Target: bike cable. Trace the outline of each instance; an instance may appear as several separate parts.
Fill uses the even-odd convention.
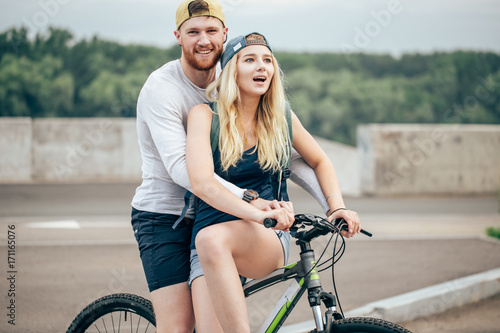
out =
[[[345,251],[346,245],[345,239],[340,232],[341,230],[336,226],[332,224],[332,227],[336,232],[332,234],[325,247],[318,261],[319,263],[329,246],[329,245],[335,235],[335,239],[333,247],[333,253],[331,258],[317,265],[319,267],[324,265],[331,261],[331,264],[324,268],[323,268],[317,272],[321,272],[331,267],[332,271],[332,281],[335,294],[335,299],[336,297],[338,307],[343,318],[345,318],[336,287],[335,277],[334,270],[334,265],[340,260],[343,255]],[[341,244],[337,251],[337,243],[340,236]]]
[[[334,268],[334,264],[343,256],[345,249],[345,240],[343,236],[342,236],[339,231],[335,240],[334,245],[334,252],[335,254],[335,249],[337,245],[338,238],[339,234],[342,240],[342,244],[341,247],[342,251],[338,259],[333,261],[332,265],[331,263],[332,280],[334,291],[340,313],[344,319],[345,317],[340,301],[339,295],[336,286]]]
[[[344,237],[340,234],[340,230],[335,226],[332,226],[337,232],[334,234],[332,236],[329,240],[325,248],[329,248],[328,247],[334,235],[336,234],[336,239],[334,244],[332,257],[318,265],[318,267],[324,266],[325,265],[330,262],[333,262],[327,266],[321,269],[320,272],[321,272],[330,268],[331,267],[341,259],[345,251],[346,244],[345,241]],[[337,243],[339,235],[341,237],[342,241],[340,248],[336,251],[335,250],[337,246]]]

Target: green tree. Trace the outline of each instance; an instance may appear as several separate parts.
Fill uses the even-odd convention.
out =
[[[45,116],[56,116],[72,108],[73,96],[72,76],[62,70],[62,60],[54,58],[50,56],[46,56],[39,61],[34,61],[24,57],[18,58],[12,55],[5,55],[0,62],[0,111],[2,116],[30,116],[34,117]]]
[[[385,54],[355,54],[275,52],[284,72],[286,90],[293,109],[306,127],[314,134],[355,145],[357,124],[370,123],[477,123],[500,124],[500,54],[491,52],[458,51],[445,53],[421,54],[405,54],[398,58]],[[0,34],[0,116],[65,117],[91,117],[96,116],[133,117],[139,91],[150,73],[169,61],[180,57],[180,47],[176,45],[166,49],[143,45],[125,45],[95,37],[76,41],[70,31],[51,27],[44,33],[31,37],[25,27],[9,29]]]

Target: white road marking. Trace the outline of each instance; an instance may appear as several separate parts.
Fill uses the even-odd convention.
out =
[[[131,228],[130,222],[126,221],[87,221],[79,222],[76,220],[62,220],[60,221],[29,222],[25,224],[25,228],[36,229],[76,229],[99,228]]]
[[[75,220],[66,220],[62,221],[39,222],[26,223],[26,228],[37,229],[79,229],[81,228],[80,223],[79,223]]]

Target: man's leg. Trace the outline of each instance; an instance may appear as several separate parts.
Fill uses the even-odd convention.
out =
[[[192,333],[194,328],[194,315],[192,306],[191,293],[187,283],[190,270],[190,249],[192,226],[182,221],[174,230],[171,226],[176,222],[177,216],[140,211],[132,209],[132,223],[149,289],[151,293],[151,299],[155,313],[158,333],[169,332],[181,332]]]
[[[194,317],[191,299],[191,292],[186,282],[173,285],[157,289],[151,292],[151,299],[155,313],[156,319],[156,327],[158,333],[192,333],[194,330]]]

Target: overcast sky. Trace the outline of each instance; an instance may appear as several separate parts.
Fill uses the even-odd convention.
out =
[[[263,32],[275,49],[280,50],[319,52],[324,51],[349,52],[358,51],[370,53],[390,53],[396,56],[406,52],[419,52],[446,51],[458,49],[500,51],[500,0],[294,0],[221,0],[226,13],[226,23],[229,28],[230,37],[254,31]],[[97,35],[102,38],[125,43],[138,43],[166,47],[174,44],[175,10],[181,0],[0,0],[0,32],[14,26],[26,25],[31,33],[45,32],[49,25],[71,30],[77,39],[88,38]]]

